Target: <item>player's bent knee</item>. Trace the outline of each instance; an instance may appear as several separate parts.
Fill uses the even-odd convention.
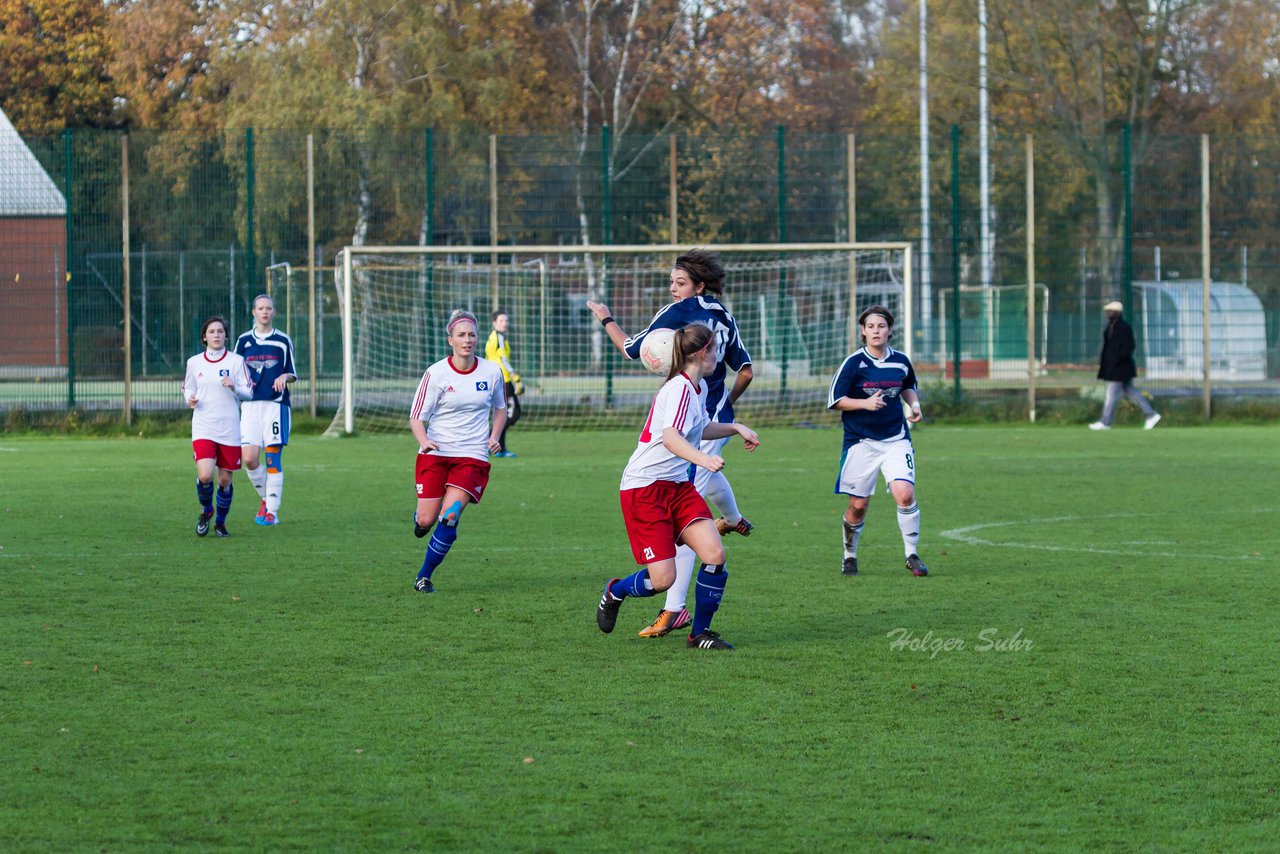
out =
[[[443,513],[442,523],[450,527],[456,527],[459,521],[462,510],[464,506],[463,501],[457,500]]]

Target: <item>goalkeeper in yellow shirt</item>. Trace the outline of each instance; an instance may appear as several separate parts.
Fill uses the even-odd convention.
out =
[[[523,386],[519,375],[513,369],[510,361],[511,349],[507,334],[510,322],[508,314],[502,311],[495,311],[492,316],[492,330],[485,345],[485,358],[500,365],[503,375],[507,405],[507,419],[499,439],[500,449],[493,455],[497,457],[514,458],[516,454],[507,448],[506,439],[506,431],[519,420],[521,410],[519,395],[523,393]]]

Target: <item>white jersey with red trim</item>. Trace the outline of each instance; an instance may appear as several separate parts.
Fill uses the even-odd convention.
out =
[[[679,483],[690,480],[690,463],[669,451],[663,443],[663,431],[668,427],[674,427],[694,448],[698,448],[704,427],[710,422],[706,410],[707,386],[704,380],[695,385],[684,373],[679,373],[664,384],[655,398],[645,425],[639,437],[638,443],[623,472],[620,489],[624,490],[642,487],[661,480]]]
[[[502,369],[495,363],[477,357],[471,370],[462,373],[454,367],[450,356],[432,365],[423,376],[414,398],[409,417],[426,422],[427,437],[439,447],[432,454],[453,457],[468,457],[487,461],[489,456],[490,410],[506,407]]]
[[[241,445],[240,420],[240,401],[252,398],[254,388],[245,361],[241,356],[224,349],[219,357],[211,358],[207,350],[188,359],[182,389],[184,403],[193,396],[197,400],[192,419],[192,440],[207,439],[221,444],[237,446]],[[222,386],[222,377],[232,377],[234,389]]]

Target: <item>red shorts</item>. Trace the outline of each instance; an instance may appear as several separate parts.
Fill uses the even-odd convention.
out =
[[[690,482],[657,481],[644,487],[620,491],[620,499],[625,526],[636,563],[643,565],[675,557],[677,541],[686,527],[697,519],[712,519],[707,503]]]
[[[474,503],[479,503],[489,480],[490,463],[467,457],[451,457],[419,453],[416,459],[416,496],[421,500],[442,499],[447,486],[454,486],[468,493]]]
[[[206,439],[198,439],[192,441],[194,459],[198,461],[202,459],[215,459],[217,468],[232,471],[241,470],[241,447],[222,444]]]

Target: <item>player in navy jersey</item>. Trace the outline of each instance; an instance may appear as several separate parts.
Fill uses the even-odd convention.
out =
[[[695,592],[695,610],[687,647],[708,650],[725,650],[734,648],[709,627],[720,604],[727,578],[723,545],[705,501],[690,482],[690,464],[716,472],[724,467],[724,457],[699,450],[701,440],[742,436],[747,451],[759,446],[759,437],[745,425],[712,421],[707,414],[704,398],[708,389],[704,378],[713,371],[717,360],[713,330],[703,324],[692,324],[675,332],[671,373],[654,400],[635,449],[624,470],[620,485],[620,500],[625,525],[635,561],[645,568],[623,579],[607,581],[597,612],[597,625],[604,633],[612,633],[622,601],[628,597],[649,597],[669,588],[676,580],[676,549],[681,544],[691,548],[702,561]]]
[[[261,294],[254,298],[252,311],[255,321],[254,328],[239,337],[234,349],[245,361],[255,382],[253,398],[241,407],[242,456],[247,475],[261,499],[255,521],[260,526],[278,525],[283,481],[282,452],[289,439],[291,416],[289,385],[296,381],[293,345],[288,336],[272,327],[276,309],[270,295]],[[260,452],[264,452],[265,466],[260,466]]]
[[[724,424],[733,423],[733,406],[753,380],[751,358],[741,339],[736,321],[723,303],[725,271],[717,256],[705,250],[693,250],[676,258],[670,276],[670,292],[674,301],[659,311],[643,331],[628,337],[603,304],[588,302],[587,306],[602,323],[611,341],[629,360],[638,358],[645,337],[653,330],[661,328],[678,329],[692,323],[703,323],[713,330],[717,360],[715,368],[705,379],[708,389],[706,408],[710,420]],[[677,579],[667,591],[666,602],[654,622],[640,632],[640,636],[656,638],[689,625],[690,619],[685,603],[696,560],[692,550],[682,546],[676,555]],[[722,536],[733,531],[747,537],[754,527],[740,512],[733,489],[724,474],[698,467],[694,475],[695,489],[721,511],[715,524]],[[718,456],[729,439],[722,437],[703,441],[699,450],[709,455]],[[727,383],[728,369],[735,371],[735,379],[731,387]]]
[[[864,346],[845,359],[830,385],[828,408],[842,412],[844,438],[835,492],[851,496],[843,518],[844,555],[842,575],[858,575],[857,550],[870,498],[875,493],[877,474],[882,474],[897,506],[907,568],[915,577],[929,574],[917,554],[921,514],[915,500],[914,451],[907,422],[918,423],[922,418],[913,366],[906,355],[889,347],[894,318],[885,306],[876,305],[863,310],[858,321]]]
[[[458,524],[466,505],[481,502],[490,474],[489,456],[501,449],[500,439],[507,417],[502,367],[475,356],[479,323],[472,313],[455,309],[445,327],[452,354],[432,365],[424,374],[411,407],[409,426],[419,445],[415,468],[417,504],[414,520],[414,536],[425,537],[435,525],[414,589],[427,594],[435,591],[432,574],[441,565],[458,535]]]

